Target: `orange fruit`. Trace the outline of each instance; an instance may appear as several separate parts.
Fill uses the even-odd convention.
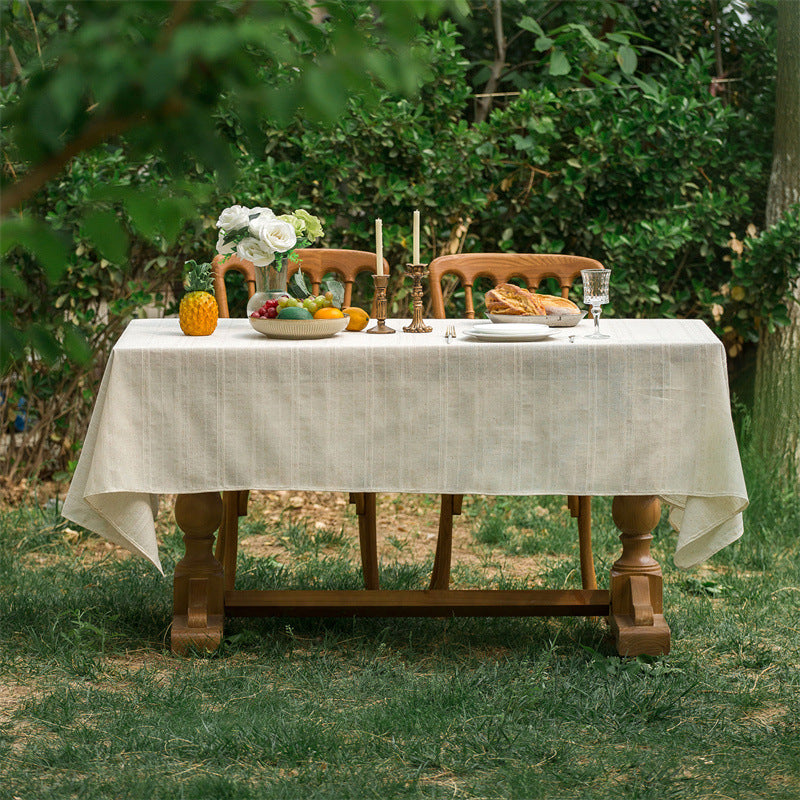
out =
[[[347,307],[343,309],[344,314],[350,317],[350,321],[347,326],[346,330],[351,331],[359,331],[364,329],[367,325],[369,321],[369,315],[359,307]]]
[[[316,311],[314,315],[314,319],[331,319],[342,318],[345,316],[340,309],[333,307],[325,307]]]

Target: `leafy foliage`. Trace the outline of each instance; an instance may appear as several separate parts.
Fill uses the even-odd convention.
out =
[[[278,6],[290,10],[281,29],[294,50],[281,60],[272,34],[257,44],[236,15],[250,13],[242,4],[201,4],[166,37],[172,58],[166,83],[195,110],[178,126],[162,115],[151,115],[147,125],[77,157],[26,204],[24,213],[4,220],[2,244],[7,266],[2,272],[5,421],[12,424],[23,396],[45,432],[13,440],[47,441],[47,458],[19,452],[1,471],[19,470],[23,463],[61,470],[72,460],[82,434],[73,421],[87,418],[92,393],[111,343],[131,316],[173,312],[185,260],[209,261],[216,238],[214,219],[230,204],[309,209],[326,223],[323,246],[372,249],[374,217],[383,218],[387,259],[393,264],[389,314],[407,315],[410,289],[399,266],[410,260],[411,210],[421,209],[425,258],[459,250],[569,252],[594,256],[614,270],[611,313],[629,316],[699,316],[709,321],[734,352],[741,340],[755,340],[761,327],[784,322],[783,301],[792,263],[792,228],[782,228],[729,261],[731,235],[761,224],[769,170],[774,32],[769,14],[760,12],[748,26],[729,15],[722,20],[722,54],[736,80],[718,92],[717,63],[704,10],[691,2],[661,3],[654,19],[649,4],[585,3],[579,25],[572,5],[528,1],[503,3],[510,67],[499,87],[520,92],[481,123],[470,123],[476,91],[482,90],[491,53],[486,50],[489,17],[476,2],[471,17],[415,28],[414,43],[391,69],[375,54],[376,44],[391,62],[394,44],[418,23],[392,3],[381,4],[377,26],[367,3],[331,3],[336,16],[322,37],[298,3],[258,4],[257,31]],[[4,66],[3,153],[16,171],[25,146],[14,116],[32,108],[31,92],[54,99],[55,66],[101,58],[101,54],[71,53],[70,40],[79,20],[107,20],[101,4],[43,4],[37,8],[38,34],[52,43],[39,55],[22,6],[4,6],[5,36],[18,47],[24,75]],[[170,4],[132,4],[108,31],[107,46],[127,52],[162,35],[154,30],[172,11]],[[109,81],[122,92],[139,86],[134,105],[146,116],[158,107],[157,86],[147,87],[161,55],[134,53],[122,76]],[[67,132],[89,123],[78,101],[60,123]],[[448,290],[450,313],[462,313],[463,295],[455,285]],[[553,74],[553,52],[562,52],[570,67],[564,74]],[[356,286],[354,302],[368,306],[371,283]],[[334,88],[328,79],[332,63],[346,73]],[[416,95],[405,94],[412,72],[422,79]],[[192,127],[198,113],[213,147]],[[75,378],[74,403],[60,395]],[[101,77],[92,77],[87,92],[99,92]],[[747,290],[746,300],[730,294],[735,285]]]
[[[130,164],[119,147],[87,154],[73,161],[68,171],[29,207],[27,216],[4,221],[2,247],[6,252],[2,278],[3,307],[0,316],[0,349],[3,361],[1,413],[8,431],[21,401],[28,408],[24,429],[10,439],[9,447],[3,454],[3,473],[48,474],[74,464],[102,370],[113,343],[132,316],[164,313],[168,299],[180,292],[182,261],[174,256],[175,217],[196,207],[179,182],[170,182],[154,164]],[[89,235],[83,223],[87,217],[112,219],[132,245],[128,264],[112,263]],[[33,236],[49,235],[58,243],[60,256],[52,271],[44,268],[30,254],[30,249],[12,247],[30,229]],[[142,236],[144,213],[136,210],[148,206],[169,209],[158,219],[158,234],[150,241]]]
[[[185,265],[185,281],[187,293],[192,292],[199,291],[213,294],[213,280],[212,271],[210,263],[206,262],[198,264],[193,260],[188,260]]]
[[[728,305],[726,319],[730,319],[730,325],[739,329],[742,334],[755,341],[762,324],[773,330],[776,325],[789,325],[788,309],[784,299],[791,295],[792,289],[800,278],[800,204],[789,208],[776,224],[756,235],[754,227],[750,227],[749,236],[742,242],[733,235],[729,243],[733,252],[730,285],[726,285],[720,302]]]
[[[607,0],[588,0],[581,3],[579,10],[567,4],[555,4],[541,0],[506,0],[501,7],[500,22],[506,43],[505,59],[498,77],[496,89],[499,93],[521,91],[537,87],[545,76],[551,88],[560,89],[580,82],[586,85],[628,83],[636,70],[640,56],[649,46],[647,37],[638,30],[639,21],[628,5]],[[486,3],[472,2],[473,16],[463,24],[466,45],[473,58],[468,77],[479,92],[490,78],[496,54],[492,49],[497,35],[497,22],[490,13],[485,13]]]
[[[313,23],[308,4],[295,0],[253,4],[239,0],[228,3],[173,3],[134,0],[124,3],[43,3],[37,20],[28,4],[12,3],[1,6],[4,46],[15,56],[4,70],[2,145],[5,167],[2,171],[2,215],[29,201],[42,184],[57,177],[75,155],[124,134],[126,159],[148,162],[155,152],[163,175],[212,174],[215,185],[230,186],[236,166],[236,150],[218,130],[217,112],[233,107],[242,139],[260,151],[267,141],[263,118],[285,125],[301,107],[306,120],[333,120],[354,92],[367,104],[375,101],[377,87],[407,92],[415,85],[421,65],[407,44],[420,16],[441,11],[442,3],[418,0],[402,14],[392,3],[382,3],[376,20],[368,3],[333,0],[325,5],[330,19],[325,28]],[[121,204],[142,239],[170,244],[197,207],[176,202],[171,193],[154,184],[133,194],[124,184],[101,185],[78,213],[81,232],[107,261],[122,267],[128,258],[130,241],[124,221],[114,209],[94,208],[93,202]],[[67,270],[69,245],[27,208],[3,224],[3,250],[23,246],[42,264],[51,283]],[[5,341],[18,358],[24,345],[37,346],[24,329]],[[59,347],[59,339],[41,331],[51,351]],[[12,282],[6,291],[23,291],[23,284]],[[12,328],[8,316],[2,325]]]
[[[697,85],[704,75],[704,64],[698,59],[666,83],[624,90],[605,86],[566,97],[544,90],[526,92],[505,111],[494,113],[484,152],[507,168],[499,181],[483,230],[475,233],[485,241],[490,225],[502,224],[496,246],[503,250],[526,252],[574,252],[597,258],[615,271],[612,311],[620,316],[705,316],[711,323],[711,300],[728,277],[722,261],[729,225],[753,215],[755,209],[739,181],[764,169],[765,165],[725,150],[729,130],[739,122],[735,114]]]
[[[306,120],[333,119],[353,92],[367,109],[381,87],[408,92],[423,67],[407,43],[420,17],[441,12],[442,2],[417,0],[411,5],[375,4],[335,0],[326,3],[329,22],[315,26],[307,3],[295,0],[266,3],[173,3],[133,1],[124,3],[4,3],[0,8],[3,52],[11,55],[2,64],[2,247],[7,266],[2,273],[0,317],[3,419],[16,420],[19,403],[28,403],[27,430],[2,453],[3,472],[35,474],[65,466],[81,437],[97,380],[112,342],[131,315],[163,313],[180,283],[180,264],[188,258],[207,259],[206,229],[214,223],[203,215],[219,210],[219,191],[229,188],[244,144],[260,152],[273,129],[262,126],[265,116],[274,125],[289,120],[301,106]],[[236,137],[227,136],[218,116],[227,109],[235,121]],[[22,202],[24,209],[5,216]]]

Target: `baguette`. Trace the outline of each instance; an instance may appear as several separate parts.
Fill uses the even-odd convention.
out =
[[[580,313],[580,309],[576,304],[565,298],[550,295],[540,294],[536,294],[547,315],[570,314],[576,314]]]
[[[547,313],[538,296],[513,284],[506,283],[497,286],[485,294],[485,300],[487,311],[492,314],[511,315],[524,315],[543,316]]]

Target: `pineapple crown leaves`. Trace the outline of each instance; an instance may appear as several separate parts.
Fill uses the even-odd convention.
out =
[[[198,265],[194,260],[185,261],[185,272],[184,281],[187,293],[198,291],[214,294],[213,285],[213,278],[211,264],[206,262]]]

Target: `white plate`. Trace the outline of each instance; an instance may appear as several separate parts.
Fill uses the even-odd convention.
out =
[[[347,315],[342,318],[316,320],[312,319],[272,319],[248,318],[252,327],[257,331],[265,336],[272,338],[291,339],[313,339],[326,338],[332,336],[346,328],[350,320]]]
[[[576,325],[587,315],[587,311],[575,313],[567,313],[535,316],[531,315],[516,315],[486,314],[493,323],[530,324],[546,325],[549,327],[572,327]]]
[[[524,323],[502,325],[502,326],[495,325],[491,322],[478,323],[464,331],[464,335],[483,341],[534,341],[546,338],[553,334],[548,326],[534,326]]]

